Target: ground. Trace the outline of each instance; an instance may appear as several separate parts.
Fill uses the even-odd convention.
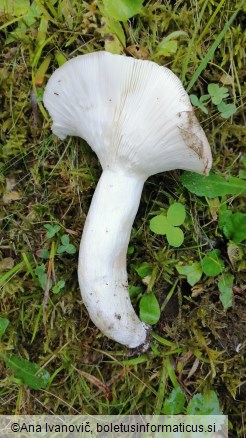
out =
[[[1,53],[0,76],[1,95],[0,160],[0,298],[0,376],[0,414],[43,414],[139,414],[166,413],[170,394],[179,387],[186,398],[179,412],[185,413],[193,401],[200,399],[205,407],[200,413],[221,412],[229,416],[230,437],[244,437],[246,432],[244,421],[246,392],[245,350],[246,346],[245,251],[245,118],[244,112],[245,82],[244,50],[245,46],[245,5],[239,1],[148,1],[124,18],[120,5],[116,17],[110,1],[56,0],[45,2],[23,0],[11,5],[5,1],[0,1],[0,39]],[[170,68],[179,77],[191,97],[195,112],[208,138],[213,153],[213,173],[225,178],[237,178],[224,193],[200,195],[192,191],[182,180],[182,172],[176,171],[152,176],[145,184],[140,206],[132,231],[127,264],[132,302],[138,314],[142,296],[153,292],[159,304],[160,314],[153,326],[153,340],[148,352],[130,355],[129,350],[104,337],[90,320],[81,299],[77,278],[77,260],[80,239],[92,196],[101,172],[97,157],[83,140],[74,137],[60,141],[51,133],[51,121],[42,103],[43,90],[51,73],[67,59],[96,50],[104,50],[153,61]],[[179,246],[171,246],[165,236],[150,231],[150,220],[154,215],[165,214],[175,201],[185,206],[186,218],[181,226],[185,241]],[[194,281],[181,269],[194,264],[201,275]],[[217,256],[211,267],[212,251]],[[237,183],[242,189],[230,189]],[[46,372],[36,374],[40,367]]]

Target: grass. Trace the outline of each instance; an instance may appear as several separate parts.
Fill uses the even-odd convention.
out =
[[[129,351],[104,337],[91,322],[81,301],[77,278],[77,254],[67,252],[56,254],[63,235],[69,235],[69,241],[78,250],[84,222],[101,170],[96,157],[82,140],[75,138],[59,141],[51,134],[49,118],[42,104],[42,94],[49,75],[60,63],[77,55],[101,49],[123,52],[125,48],[118,42],[115,31],[127,48],[138,45],[136,53],[169,67],[181,78],[188,91],[199,96],[206,94],[209,83],[225,84],[229,90],[228,103],[234,102],[238,111],[228,119],[221,118],[216,106],[208,102],[209,114],[195,111],[208,137],[214,156],[213,170],[223,175],[243,176],[243,146],[245,138],[243,45],[245,46],[242,17],[243,2],[222,0],[215,5],[213,1],[170,2],[148,1],[140,14],[113,28],[109,19],[106,23],[98,1],[79,1],[33,2],[32,8],[23,0],[22,10],[13,9],[0,15],[0,43],[2,50],[0,69],[1,102],[0,189],[2,195],[0,213],[0,317],[10,321],[0,343],[1,358],[13,354],[36,364],[50,373],[48,384],[40,389],[31,389],[1,360],[0,413],[58,414],[150,414],[163,412],[163,403],[178,384],[184,392],[187,405],[195,394],[206,394],[212,389],[217,395],[221,410],[230,417],[230,437],[244,437],[246,432],[244,424],[246,387],[245,360],[245,240],[236,245],[228,240],[218,225],[218,205],[224,204],[233,212],[245,210],[245,201],[241,195],[218,197],[213,204],[205,197],[198,197],[182,187],[177,171],[151,177],[145,185],[140,207],[134,226],[130,244],[132,250],[128,257],[129,284],[138,287],[131,297],[137,310],[142,295],[146,293],[146,284],[135,270],[147,261],[151,271],[151,286],[157,297],[162,310],[160,319],[154,330],[152,346],[147,353],[129,358]],[[199,261],[215,247],[220,249],[227,271],[234,273],[233,304],[226,312],[219,298],[218,277],[203,276],[192,288],[185,277],[177,272],[177,262]],[[154,235],[149,228],[149,220],[161,210],[166,211],[174,201],[184,203],[187,214],[184,226],[185,241],[180,248],[171,248],[163,236]],[[48,238],[45,224],[59,225],[60,229],[52,238]],[[157,47],[172,32],[171,44],[161,52]],[[57,293],[51,291],[57,281],[64,281],[66,286]],[[44,283],[35,269],[43,264],[45,268]],[[48,258],[39,257],[45,250]],[[109,42],[107,34],[115,36]]]

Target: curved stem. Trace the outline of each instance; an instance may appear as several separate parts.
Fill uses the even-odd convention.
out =
[[[138,209],[142,190],[145,178],[133,174],[127,175],[121,171],[116,172],[108,169],[103,171],[92,200],[85,224],[80,246],[78,276],[83,301],[95,325],[108,337],[128,347],[133,348],[145,343],[148,327],[138,319],[129,298],[126,265],[126,257],[132,225]]]

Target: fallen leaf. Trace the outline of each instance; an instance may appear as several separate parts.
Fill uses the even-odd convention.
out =
[[[7,271],[13,268],[14,264],[14,261],[12,257],[7,257],[0,261],[0,271]]]
[[[200,360],[197,358],[196,358],[188,374],[187,379],[187,380],[191,378],[189,377],[193,377],[192,376],[196,371],[200,363]]]
[[[213,221],[216,221],[218,217],[218,213],[220,206],[220,201],[218,197],[212,199],[208,199],[208,202],[210,211]]]
[[[6,178],[6,191],[8,192],[12,191],[15,185],[16,185],[16,181],[14,177],[12,178]]]
[[[94,376],[88,373],[78,369],[77,368],[73,366],[74,369],[83,377],[88,381],[94,385],[102,391],[107,397],[110,401],[112,398],[112,394],[108,385],[104,383],[100,380]]]
[[[127,47],[126,50],[130,55],[137,59],[140,59],[145,60],[149,59],[149,53],[146,48],[140,45],[131,45]]]
[[[12,191],[8,193],[7,192],[4,196],[3,194],[3,202],[4,204],[8,204],[12,202],[20,199],[21,197],[20,193],[16,191]]]
[[[196,298],[198,296],[204,291],[203,286],[202,284],[198,284],[196,285],[193,287],[192,287],[191,291],[192,289],[192,298]]]
[[[226,73],[225,74],[224,72],[220,78],[220,82],[224,85],[233,85],[233,81],[234,83],[232,76]]]

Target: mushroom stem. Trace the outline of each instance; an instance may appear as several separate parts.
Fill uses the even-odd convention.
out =
[[[126,267],[126,257],[132,225],[138,209],[144,182],[146,178],[142,175],[127,171],[106,169],[102,174],[93,197],[88,215],[86,220],[80,245],[78,275],[82,298],[93,322],[106,336],[130,348],[134,348],[146,343],[146,338],[148,330],[148,326],[140,321],[133,308],[129,297]]]

